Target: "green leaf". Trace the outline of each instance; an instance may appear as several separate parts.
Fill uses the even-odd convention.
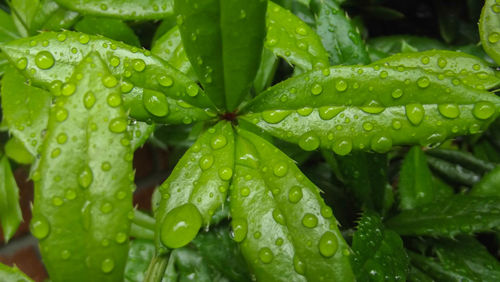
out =
[[[267,34],[265,43],[265,47],[273,51],[278,56],[283,58],[288,62],[294,65],[304,71],[323,68],[329,65],[328,54],[323,46],[321,39],[310,27],[291,12],[270,1],[267,11]]]
[[[36,156],[43,139],[43,133],[47,126],[51,97],[50,93],[38,87],[31,86],[30,82],[26,80],[24,76],[14,69],[9,69],[2,79],[1,87],[2,97],[1,101],[3,114],[3,122],[8,126],[10,133],[20,140],[31,155]]]
[[[179,28],[175,26],[157,40],[155,42],[151,50],[153,54],[166,61],[172,66],[178,70],[186,74],[193,79],[196,80],[196,75],[188,58],[185,52],[184,47],[180,34]]]
[[[0,187],[0,221],[4,236],[4,241],[7,242],[14,235],[23,219],[19,203],[19,190],[6,155],[0,157],[0,180],[1,178]]]
[[[426,37],[422,37],[410,35],[391,35],[387,36],[375,37],[368,40],[367,44],[372,51],[373,49],[386,54],[385,56],[393,55],[394,54],[403,52],[403,45],[408,45],[413,47],[419,51],[423,51],[435,49],[439,50],[446,49],[446,45],[438,40]]]
[[[427,161],[431,169],[446,179],[452,182],[460,184],[469,186],[473,186],[480,181],[481,177],[480,175],[464,167],[459,164],[451,162],[438,158],[427,156]]]
[[[493,0],[486,0],[482,10],[479,22],[479,31],[482,45],[484,49],[489,56],[494,59],[497,64],[500,64],[500,5],[497,1]]]
[[[365,212],[358,225],[357,230],[354,234],[352,246],[354,254],[352,260],[352,265],[358,281],[406,281],[406,277],[409,261],[401,239],[398,234],[391,230],[384,229],[380,216],[372,212]]]
[[[382,212],[384,208],[385,189],[388,185],[387,174],[388,161],[386,155],[378,154],[373,154],[362,152],[354,152],[346,156],[339,156],[337,159],[344,181],[344,182],[353,193],[363,209],[367,209]]]
[[[456,79],[452,82],[455,84],[462,84],[479,89],[489,89],[494,88],[500,85],[500,78],[492,68],[490,68],[488,63],[477,57],[460,52],[441,50],[434,50],[430,51],[397,54],[375,62],[375,64],[384,65],[385,67],[398,68],[417,68],[444,78]]]
[[[139,40],[132,29],[125,23],[121,20],[98,17],[86,16],[76,23],[74,27],[75,30],[81,32],[94,35],[102,35],[106,37],[114,40],[121,41],[127,44],[134,46],[140,46]]]
[[[20,38],[20,36],[17,31],[14,23],[10,14],[1,9],[0,10],[0,43],[3,43],[11,41]]]
[[[84,1],[62,0],[55,0],[56,2],[70,10],[77,11],[84,15],[102,16],[119,18],[125,20],[138,20],[161,19],[173,14],[173,0],[94,0]]]
[[[152,134],[156,128],[154,124],[148,124],[144,122],[142,122],[132,121],[129,125],[127,131],[131,134],[132,138],[131,143],[132,150],[134,151],[139,148],[142,147]]]
[[[60,6],[53,0],[12,0],[10,4],[14,21],[22,37],[25,37],[36,34],[42,30],[51,30],[56,31],[62,29],[69,28],[78,20],[79,14],[75,12],[66,10],[66,9]]]
[[[123,96],[123,102],[132,117],[142,121],[154,121],[160,123],[191,123],[195,121],[209,119],[215,115],[210,109],[212,105],[209,99],[198,86],[187,77],[147,51],[98,36],[91,36],[86,34],[66,31],[59,33],[47,32],[28,39],[22,39],[11,42],[1,47],[11,61],[29,77],[33,80],[33,84],[51,90],[55,96],[64,94],[65,87],[62,83],[82,59],[92,51],[98,52],[108,68],[117,77]],[[42,42],[48,42],[47,48]]]
[[[10,139],[7,142],[4,147],[5,153],[7,156],[9,158],[20,164],[29,164],[33,163],[34,159],[34,156],[28,151],[27,150],[22,141],[21,141],[17,138],[15,136]]]
[[[273,52],[266,48],[264,48],[259,69],[256,75],[254,82],[254,89],[257,94],[262,92],[263,90],[268,88],[272,83],[273,78],[278,66],[279,60]]]
[[[366,64],[370,63],[370,59],[358,30],[354,26],[346,14],[334,0],[313,0],[311,7],[316,17],[316,30],[329,54],[331,65],[343,64],[347,65],[360,64]]]
[[[408,254],[411,260],[411,262],[415,267],[435,279],[429,279],[432,281],[469,281],[470,277],[466,277],[471,273],[462,273],[465,271],[459,271],[451,267],[446,267],[439,263],[438,259],[426,257],[422,255],[408,251]],[[429,281],[427,279],[422,281]],[[421,281],[420,279],[415,281]]]
[[[433,149],[426,152],[427,154],[462,166],[478,173],[483,173],[491,171],[495,168],[495,164],[491,162],[485,161],[475,157],[472,154],[457,150],[447,149]]]
[[[145,272],[147,271],[150,261],[153,257],[155,253],[155,248],[153,242],[148,240],[136,239],[131,241],[126,265],[124,273],[124,281],[133,282],[144,281],[145,276]]]
[[[217,107],[222,111],[227,110],[232,112],[248,94],[251,87],[259,66],[265,32],[265,20],[267,1],[252,0],[246,1],[228,1],[208,0],[198,1],[195,6],[187,0],[175,0],[175,9],[178,19],[179,28],[185,50],[194,70],[207,93]]]
[[[452,237],[458,234],[469,234],[475,232],[494,230],[498,230],[500,226],[500,218],[497,213],[500,213],[499,198],[495,197],[484,198],[460,195],[456,195],[451,197],[438,200],[428,204],[419,206],[411,210],[406,210],[391,218],[386,222],[386,226],[392,229],[402,235],[419,235]]]
[[[500,197],[500,166],[496,166],[492,171],[484,175],[480,181],[470,190],[469,195],[474,196],[487,197],[491,196],[496,197]]]
[[[477,133],[485,129],[498,114],[500,99],[495,95],[484,90],[472,89],[462,84],[454,85],[455,77],[440,79],[439,75],[416,68],[401,67],[398,69],[377,65],[354,67],[332,67],[291,78],[270,88],[258,96],[243,109],[241,119],[251,122],[276,137],[293,143],[297,143],[304,149],[310,151],[320,147],[330,149],[342,156],[353,150],[371,150],[382,153],[389,151],[393,145],[418,144],[429,146],[439,144],[447,138],[470,133]]]
[[[133,156],[130,146],[130,137],[127,133],[127,114],[121,106],[107,102],[120,98],[120,86],[108,84],[110,80],[115,80],[100,57],[95,53],[91,53],[76,67],[74,72],[65,85],[71,85],[71,91],[67,91],[67,95],[58,97],[54,107],[50,110],[49,124],[42,148],[38,169],[32,175],[35,186],[33,217],[31,221],[31,232],[40,241],[40,248],[45,265],[52,280],[57,281],[68,281],[77,277],[82,280],[115,281],[122,280],[128,248],[128,236],[130,225],[129,214],[133,213],[132,202],[133,179],[132,160]]]
[[[405,157],[400,172],[398,190],[400,198],[400,208],[403,210],[408,210],[429,203],[433,202],[436,192],[432,175],[426,161],[426,157],[422,150],[417,146],[413,146]]]
[[[319,193],[319,189],[302,174],[293,161],[268,142],[250,132],[241,129],[237,132],[235,173],[231,187],[231,209],[234,240],[239,242],[243,254],[257,280],[262,281],[319,281],[329,279],[336,281],[355,281],[349,262],[350,251],[337,227],[337,223],[330,208],[325,204]]]
[[[11,267],[7,266],[1,263],[0,264],[0,278],[4,281],[28,282],[32,282],[34,281],[30,278],[16,267],[17,266]]]
[[[157,247],[160,247],[160,241],[168,247],[173,248],[181,247],[190,242],[198,232],[202,224],[208,227],[212,216],[218,208],[224,204],[227,196],[227,192],[234,168],[234,139],[232,125],[227,122],[220,122],[202,134],[190,149],[182,157],[167,180],[161,185],[160,190],[162,196],[159,207],[154,211],[157,222],[156,234],[157,238]],[[170,224],[174,225],[188,214],[192,217],[186,219],[186,226],[193,227],[188,230],[181,229],[176,232],[168,228]],[[168,239],[177,237],[182,238],[180,242],[172,242]]]

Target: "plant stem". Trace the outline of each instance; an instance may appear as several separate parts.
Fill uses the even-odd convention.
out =
[[[167,267],[170,254],[170,252],[167,252],[153,257],[149,265],[143,282],[161,282],[165,272],[166,268]]]

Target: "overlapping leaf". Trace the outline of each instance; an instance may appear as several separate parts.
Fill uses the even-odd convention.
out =
[[[121,41],[132,46],[140,46],[139,40],[132,29],[125,23],[121,20],[117,19],[111,19],[102,17],[98,17],[86,16],[76,23],[74,27],[75,30],[81,32],[94,35],[102,35],[110,39]]]
[[[25,274],[16,267],[9,267],[5,265],[0,263],[0,278],[5,281],[27,282],[32,282],[33,280],[31,279]]]
[[[436,145],[453,136],[480,132],[497,116],[500,99],[495,95],[483,90],[473,89],[463,84],[455,77],[442,77],[419,68],[405,67],[394,68],[377,65],[357,67],[332,67],[294,77],[272,87],[260,95],[244,108],[242,119],[249,121],[277,137],[298,144],[305,150],[314,150],[319,147],[333,149],[337,154],[344,155],[353,150],[372,150],[376,152],[386,152],[394,145],[411,144]]]
[[[98,52],[111,72],[118,77],[123,97],[125,108],[130,111],[130,115],[139,120],[152,120],[162,123],[189,123],[199,120],[205,120],[215,116],[210,109],[211,103],[208,98],[198,86],[187,77],[147,51],[98,36],[91,36],[81,33],[65,31],[60,33],[49,32],[27,39],[20,39],[3,46],[2,49],[13,63],[27,76],[32,79],[33,84],[51,90],[55,96],[64,94],[66,86],[62,84],[72,72],[73,68],[87,55],[93,51]]]
[[[3,155],[0,158],[0,222],[2,227],[4,238],[6,242],[13,236],[22,220],[22,215],[19,203],[19,189],[11,169],[7,156]]]
[[[158,248],[161,240],[163,244],[170,248],[181,247],[191,241],[197,233],[202,224],[208,226],[211,218],[217,209],[223,205],[226,199],[228,187],[234,170],[234,138],[231,123],[221,122],[202,134],[191,148],[185,154],[178,163],[169,177],[160,187],[162,196],[159,207],[155,211],[157,222],[156,234]],[[168,229],[169,224],[174,227],[175,222],[184,221],[184,216],[186,229]],[[174,237],[179,238],[177,243],[170,240],[178,240]]]
[[[78,1],[68,0],[54,0],[65,8],[72,10],[77,11],[85,15],[93,15],[110,17],[114,17],[122,19],[140,20],[155,19],[161,19],[172,14],[173,12],[173,0],[106,0],[104,1],[96,0]]]
[[[231,210],[234,238],[238,243],[257,280],[268,281],[318,281],[330,279],[337,281],[354,281],[349,261],[349,248],[338,230],[336,221],[330,208],[325,205],[319,194],[319,189],[306,178],[289,158],[268,142],[247,131],[239,130],[237,134],[235,174],[231,185]]]
[[[19,38],[20,36],[17,31],[14,23],[10,14],[1,9],[0,10],[0,43],[8,42]]]
[[[35,183],[35,190],[31,231],[34,236],[39,239],[41,252],[52,281],[80,280],[116,281],[122,279],[128,247],[128,235],[130,226],[129,215],[132,211],[132,191],[133,186],[132,153],[130,146],[130,137],[127,133],[127,114],[118,101],[121,99],[118,81],[107,69],[101,58],[95,53],[90,53],[76,68],[72,76],[64,84],[71,88],[64,96],[58,97],[55,106],[51,109],[48,127],[41,153],[40,163],[32,177]]]
[[[402,235],[419,235],[452,237],[458,234],[469,234],[475,232],[487,231],[500,229],[500,207],[498,204],[500,201],[499,197],[476,197],[460,195],[456,195],[451,197],[437,200],[429,204],[419,206],[413,209],[404,211],[396,216],[391,218],[386,222],[386,226],[394,230]]]
[[[500,64],[500,4],[495,0],[486,0],[482,10],[480,19],[479,24],[479,30],[481,39],[481,43],[483,47],[487,54],[493,58],[497,64]]]

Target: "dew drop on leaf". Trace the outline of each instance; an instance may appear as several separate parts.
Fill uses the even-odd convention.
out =
[[[318,222],[318,218],[314,215],[310,213],[306,213],[302,219],[302,223],[305,227],[309,228],[313,228],[317,226]]]
[[[485,120],[489,118],[494,114],[496,110],[495,105],[490,102],[484,101],[480,101],[475,104],[473,110],[473,115],[477,118],[481,120]]]
[[[430,80],[426,77],[420,77],[419,79],[418,77],[417,83],[418,87],[423,88],[427,88],[430,84]]]
[[[121,118],[115,118],[109,122],[109,129],[111,132],[118,133],[124,132],[127,128],[127,122],[125,119]]]
[[[424,107],[420,104],[409,104],[405,106],[406,114],[408,118],[409,121],[414,125],[418,125],[422,122],[425,112]]]
[[[87,91],[89,92],[86,92],[83,99],[84,105],[86,109],[91,109],[95,103],[96,102],[96,98],[93,92],[91,91]]]
[[[148,112],[149,112],[153,115],[158,117],[162,117],[168,115],[169,111],[169,108],[166,97],[161,93],[153,91],[145,90],[143,94],[143,100],[144,106]]]
[[[267,264],[271,262],[273,260],[274,256],[274,255],[270,249],[266,247],[259,249],[259,258],[263,263]]]
[[[275,176],[280,177],[282,177],[286,175],[288,171],[288,165],[284,162],[280,162],[276,164],[275,164],[273,168],[273,172]]]
[[[290,188],[288,195],[288,200],[292,203],[297,203],[302,199],[303,195],[301,187],[297,186],[292,186],[294,187]]]
[[[145,62],[141,59],[134,59],[132,62],[132,66],[135,71],[140,72],[144,71],[144,70],[146,66]]]
[[[280,224],[283,225],[285,225],[285,218],[281,211],[277,208],[275,208],[272,213],[272,215],[275,221]]]
[[[47,220],[42,216],[38,216],[34,218],[33,218],[31,222],[30,227],[31,232],[37,239],[41,240],[45,238],[49,235],[50,230],[50,226]]]
[[[352,143],[350,140],[344,139],[340,139],[333,143],[332,149],[335,153],[342,156],[346,155],[350,153],[352,149]]]
[[[85,166],[85,167],[80,173],[78,177],[78,181],[79,185],[83,188],[88,188],[91,184],[93,180],[93,174],[91,169],[89,166]]]
[[[447,118],[453,119],[458,117],[460,113],[460,111],[457,105],[455,104],[442,104],[438,105],[438,110],[442,116],[446,117]]]
[[[227,168],[224,168],[220,169],[218,173],[220,178],[225,181],[229,181],[231,179],[233,172],[231,168],[225,167]]]
[[[103,260],[101,264],[101,268],[102,272],[106,273],[110,273],[114,268],[115,264],[114,265],[114,260],[110,258],[107,258]]]
[[[170,210],[167,214],[161,225],[160,236],[161,241],[166,247],[173,248],[179,248],[185,246],[195,238],[202,224],[202,217],[196,206],[190,203],[187,203]]]
[[[212,166],[214,162],[214,158],[212,154],[208,154],[203,156],[202,156],[199,161],[199,165],[202,170],[206,170],[212,167]]]
[[[338,248],[338,242],[336,236],[331,232],[325,232],[320,239],[319,244],[319,251],[323,256],[328,258],[334,255],[336,252]]]
[[[323,89],[321,85],[316,83],[316,84],[313,85],[311,89],[311,93],[314,95],[320,95],[322,93]]]
[[[295,254],[293,260],[294,268],[295,272],[296,272],[299,274],[304,275],[306,271],[306,266],[304,262],[296,255]]]
[[[298,143],[301,148],[306,151],[311,151],[315,150],[319,147],[320,143],[320,139],[319,138],[313,131],[305,133],[301,136],[300,135],[299,141]]]
[[[54,64],[55,63],[53,55],[50,52],[46,51],[40,51],[35,57],[35,63],[40,69],[44,69],[45,70],[51,68]]]
[[[262,116],[263,120],[267,122],[267,123],[274,124],[281,122],[284,119],[290,114],[290,111],[286,110],[268,110],[270,111],[266,111],[262,112]]]

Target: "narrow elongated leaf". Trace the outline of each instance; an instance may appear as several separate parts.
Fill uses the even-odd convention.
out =
[[[34,281],[16,267],[9,267],[5,265],[0,263],[0,279],[4,281],[28,282],[30,282]]]
[[[35,190],[31,231],[34,236],[39,239],[41,252],[48,272],[52,281],[68,281],[77,278],[83,281],[122,281],[128,247],[128,235],[130,226],[129,213],[133,212],[132,205],[133,174],[130,138],[127,134],[127,114],[121,106],[108,102],[120,98],[120,89],[116,83],[108,83],[116,80],[106,68],[105,64],[96,53],[91,53],[77,67],[66,85],[74,85],[68,95],[58,97],[55,107],[51,110],[47,132],[41,152],[40,164],[32,177],[35,183]]]
[[[185,52],[180,33],[179,28],[175,26],[157,40],[155,42],[151,50],[151,52],[160,58],[166,61],[175,68],[191,77],[191,78],[195,79],[196,75],[187,56]]]
[[[38,149],[41,145],[43,136],[43,132],[47,126],[50,105],[52,99],[49,92],[35,86],[31,86],[24,76],[15,69],[11,69],[3,76],[1,87],[2,97],[1,101],[3,114],[3,122],[8,126],[9,130],[15,137],[19,139],[29,152],[35,157],[38,153]]]
[[[65,31],[60,33],[47,32],[31,38],[17,40],[1,47],[12,62],[29,77],[33,80],[33,84],[51,90],[55,96],[60,95],[67,91],[67,86],[62,84],[72,72],[73,68],[88,54],[93,51],[98,52],[113,75],[117,76],[123,96],[125,108],[130,111],[130,115],[139,120],[147,121],[151,120],[161,123],[190,123],[195,121],[208,119],[216,115],[210,110],[211,104],[208,98],[198,86],[187,77],[147,51],[98,36],[91,36],[81,33]],[[42,42],[48,42],[47,48]]]
[[[500,4],[495,0],[486,0],[483,7],[480,18],[479,23],[479,30],[481,39],[481,43],[484,49],[489,56],[494,59],[497,64],[500,64]]]
[[[265,32],[265,20],[267,1],[254,0],[242,1],[229,1],[209,0],[197,1],[196,6],[185,0],[175,0],[175,10],[179,18],[179,28],[185,50],[197,76],[215,105],[221,110],[233,111],[247,95],[257,72],[259,66]]]
[[[51,30],[55,31],[66,28],[70,28],[77,20],[79,16],[78,12],[70,11],[58,5],[56,1],[52,0],[12,0],[10,4],[14,21],[21,35],[24,37],[37,34],[40,30]]]
[[[439,262],[436,258],[431,258],[415,253],[408,251],[408,254],[411,260],[411,262],[415,267],[431,277],[430,281],[470,281],[471,277],[477,280],[473,273],[468,272],[461,269],[461,271],[451,266],[450,267],[446,267]],[[421,281],[421,280],[412,280],[415,281]],[[425,281],[429,280],[422,280]]]
[[[416,235],[443,236],[452,237],[458,234],[468,234],[475,232],[494,230],[500,229],[500,218],[498,215],[500,212],[500,198],[496,197],[481,198],[477,197],[459,195],[455,195],[446,199],[440,199],[432,203],[420,206],[410,210],[404,211],[396,216],[391,218],[386,222],[386,226],[394,230],[402,235]]]
[[[364,42],[363,42],[358,30],[354,27],[346,14],[335,0],[313,0],[311,7],[316,17],[316,31],[329,54],[330,62],[333,65],[343,64],[347,65],[358,64],[368,64],[370,61]]]
[[[490,172],[484,175],[480,181],[470,190],[469,195],[476,196],[480,196],[487,197],[489,196],[500,197],[500,166],[496,166],[496,168]]]
[[[112,17],[123,19],[136,20],[159,19],[165,18],[173,13],[173,0],[91,0],[83,1],[63,0],[54,0],[66,9],[77,11],[84,15],[90,15]]]
[[[257,280],[262,281],[319,281],[323,280],[346,281],[354,281],[349,261],[349,248],[343,239],[331,210],[323,201],[319,194],[319,189],[305,177],[290,159],[271,144],[254,134],[240,129],[237,133],[235,174],[231,185],[231,211],[234,240],[240,243],[241,250]]]
[[[4,11],[5,10],[0,9],[0,43],[3,43],[11,41],[20,38],[20,36],[17,31],[16,27],[12,19],[11,15]]]
[[[86,16],[75,24],[74,29],[77,31],[89,34],[96,35],[103,35],[103,36],[114,40],[121,41],[132,46],[140,46],[139,40],[132,29],[125,23],[121,20],[98,17]]]
[[[434,200],[436,192],[432,175],[426,161],[425,155],[418,146],[413,146],[405,157],[400,172],[398,190],[400,198],[400,209],[405,210],[412,209],[424,204],[430,203]]]
[[[490,89],[500,85],[500,77],[488,64],[488,63],[477,57],[460,52],[441,50],[433,50],[431,51],[404,53],[394,55],[376,62],[373,64],[381,65],[393,68],[418,68],[434,74],[441,75],[441,78],[448,78],[455,79],[454,84],[464,84],[473,88],[482,89]]]
[[[263,90],[268,88],[272,83],[273,78],[278,66],[279,61],[277,57],[273,52],[266,48],[264,48],[259,69],[257,73],[256,77],[254,81],[254,87],[255,93],[261,93]]]
[[[494,169],[495,165],[494,163],[479,159],[472,155],[472,154],[457,150],[445,149],[435,149],[427,151],[427,154],[454,163],[458,164],[464,167],[481,174],[488,172]]]
[[[409,35],[391,35],[387,36],[375,37],[368,40],[367,44],[370,50],[374,49],[380,52],[386,54],[383,56],[387,56],[403,52],[403,45],[407,45],[412,46],[418,50],[416,51],[423,51],[435,49],[440,50],[446,49],[446,45],[440,41],[432,38],[415,36]]]
[[[319,147],[333,149],[337,154],[344,155],[353,150],[372,150],[376,152],[387,152],[394,145],[409,144],[436,145],[451,137],[464,134],[481,132],[497,116],[500,99],[495,95],[484,90],[472,89],[462,84],[454,85],[454,78],[443,78],[418,68],[403,68],[399,70],[378,65],[358,67],[333,67],[291,78],[268,89],[247,105],[241,118],[253,123],[278,138],[298,144],[305,150],[314,150]]]
[[[352,246],[354,253],[352,263],[355,274],[358,281],[406,281],[406,276],[409,260],[400,237],[394,231],[385,229],[379,216],[371,212],[365,212],[358,225],[357,230],[354,234]]]
[[[451,162],[438,158],[427,156],[426,158],[429,165],[432,170],[446,179],[452,182],[462,184],[462,185],[473,186],[480,181],[481,177],[480,175],[464,167],[459,164]]]
[[[4,236],[4,241],[8,241],[13,236],[22,220],[22,215],[19,203],[19,190],[8,160],[7,155],[0,156],[0,221]]]
[[[275,54],[304,71],[323,68],[329,65],[328,54],[323,46],[320,38],[310,27],[291,12],[270,1],[269,1],[267,20],[267,34],[265,43],[265,47],[273,51]]]
[[[211,217],[219,207],[223,205],[226,199],[227,192],[234,169],[234,139],[232,125],[227,122],[220,122],[201,135],[195,143],[180,160],[167,180],[161,185],[160,190],[162,196],[159,207],[155,210],[155,216],[157,220],[157,247],[160,247],[160,241],[169,248],[176,248],[184,246],[194,238],[202,224],[208,227]],[[176,230],[173,226],[184,219],[187,227]]]

